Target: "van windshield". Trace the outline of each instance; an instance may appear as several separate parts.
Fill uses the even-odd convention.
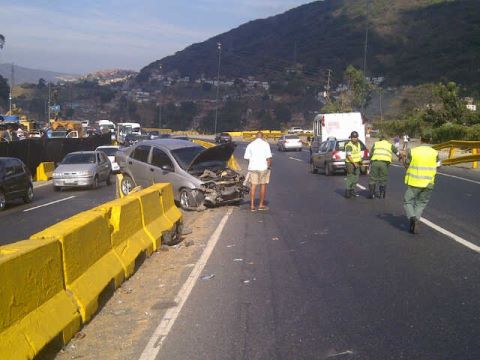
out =
[[[351,140],[340,140],[342,141],[337,141],[336,146],[336,150],[339,151],[345,151],[345,148],[346,144]],[[366,148],[362,141],[359,141],[360,145],[361,145],[361,149],[362,151],[366,149]]]

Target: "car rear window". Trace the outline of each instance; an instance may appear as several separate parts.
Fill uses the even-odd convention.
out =
[[[83,153],[79,154],[69,154],[63,159],[62,164],[88,164],[86,163],[94,164],[95,162],[95,154],[93,153]]]
[[[99,148],[96,150],[101,151],[104,153],[108,156],[115,156],[115,155],[118,150],[118,148],[112,147],[108,147],[104,148]]]
[[[287,135],[289,136],[285,136],[285,139],[294,139],[299,140],[299,137],[297,136],[291,135]]]
[[[337,151],[345,151],[345,148],[346,144],[351,140],[344,140],[340,141],[337,141],[336,148]],[[361,146],[361,149],[362,151],[366,149],[366,148],[362,141],[359,141]]]

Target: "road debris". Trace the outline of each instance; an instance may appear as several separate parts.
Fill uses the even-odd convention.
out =
[[[194,241],[192,240],[188,240],[184,241],[184,243],[185,247],[189,247],[193,245],[194,245]]]
[[[169,251],[169,246],[164,244],[162,244],[160,248],[161,251]]]
[[[210,275],[205,275],[201,277],[201,280],[210,280],[214,278],[215,276],[215,274],[208,274]]]
[[[231,244],[226,246],[227,248],[231,248],[237,246],[235,244]]]
[[[86,337],[86,334],[83,332],[81,331],[77,333],[74,337],[75,340],[80,340]]]
[[[250,280],[243,280],[243,282],[242,280],[243,284],[249,284],[250,282]]]

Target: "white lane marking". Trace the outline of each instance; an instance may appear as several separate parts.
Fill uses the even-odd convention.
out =
[[[204,251],[189,276],[187,280],[180,290],[175,299],[176,306],[168,309],[149,341],[138,360],[155,360],[165,340],[173,326],[199,277],[200,276],[212,253],[229,218],[233,211],[233,209],[229,209],[220,222],[215,231],[210,238]]]
[[[437,172],[437,175],[441,175],[447,177],[449,177],[465,181],[473,183],[478,184],[480,185],[480,181],[470,180],[472,179],[465,178],[458,176],[448,174],[439,172]],[[391,166],[402,168],[404,168],[404,166],[395,164],[391,164]]]
[[[288,158],[294,160],[298,161],[303,162],[303,160],[297,158],[291,157]]]
[[[54,201],[41,205],[24,210],[23,211],[23,212],[27,212],[51,205],[65,201],[75,198],[75,196],[72,196],[65,198]]]
[[[460,237],[441,227],[422,217],[420,220],[422,222],[426,225],[439,232],[443,234],[466,247],[478,253],[480,253],[480,247]]]
[[[366,187],[362,186],[364,185],[357,184],[356,186],[362,190],[366,190]]]

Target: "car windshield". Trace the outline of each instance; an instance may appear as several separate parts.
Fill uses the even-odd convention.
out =
[[[181,148],[174,150],[170,151],[175,159],[180,166],[181,168],[185,169],[189,168],[188,167],[196,156],[200,153],[206,149],[204,148],[199,146],[195,146],[193,147],[189,147]]]
[[[300,138],[297,136],[285,136],[285,139],[293,139],[297,140]]]
[[[103,148],[99,148],[96,150],[104,152],[107,156],[115,156],[115,155],[118,150],[118,148],[112,147],[107,147]]]
[[[66,131],[52,131],[51,133],[51,137],[66,137],[67,133]]]
[[[62,164],[86,164],[90,163],[91,164],[95,163],[95,154],[93,153],[79,153],[77,154],[70,154],[65,157],[62,162]]]

